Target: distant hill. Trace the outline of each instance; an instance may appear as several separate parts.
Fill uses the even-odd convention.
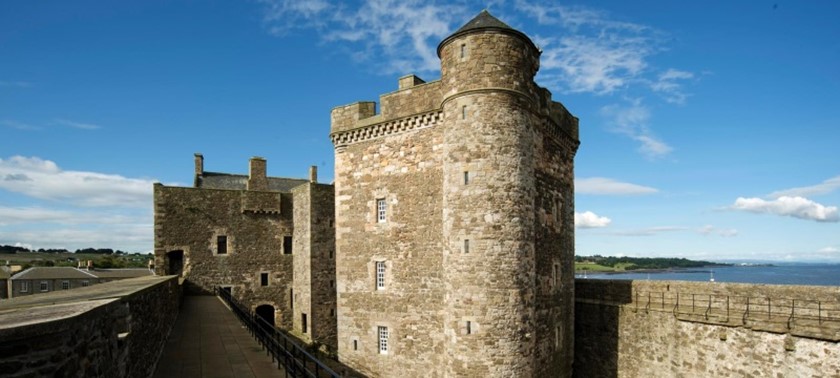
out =
[[[605,271],[659,270],[664,269],[690,268],[694,268],[714,266],[729,266],[733,264],[720,263],[700,260],[691,260],[683,258],[655,258],[633,257],[620,257],[595,255],[593,256],[575,256],[575,270]]]

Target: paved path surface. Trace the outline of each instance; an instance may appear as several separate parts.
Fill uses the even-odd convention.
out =
[[[173,328],[157,367],[154,377],[158,378],[225,377],[282,377],[284,374],[259,345],[230,310],[216,296],[185,296],[182,304],[181,311]]]

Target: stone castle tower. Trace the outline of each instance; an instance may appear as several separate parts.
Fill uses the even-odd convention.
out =
[[[358,371],[375,376],[554,376],[570,376],[573,354],[574,216],[573,161],[578,145],[578,120],[533,81],[539,67],[540,51],[528,37],[484,11],[438,45],[442,79],[427,83],[412,74],[399,80],[399,90],[380,96],[380,113],[373,102],[361,102],[335,108],[332,113],[331,137],[335,146],[337,330],[339,360]]]

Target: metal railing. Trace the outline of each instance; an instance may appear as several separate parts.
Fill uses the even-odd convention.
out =
[[[323,377],[336,378],[340,376],[299,345],[282,331],[259,316],[251,312],[234,298],[229,292],[220,288],[216,288],[217,295],[225,301],[237,317],[241,320],[253,337],[255,337],[267,354],[272,357],[272,362],[277,362],[278,369],[283,368],[287,377],[302,377],[319,378]]]

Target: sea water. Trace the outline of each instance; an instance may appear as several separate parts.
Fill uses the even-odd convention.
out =
[[[586,278],[597,279],[655,280],[710,281],[713,277],[715,282],[755,283],[772,284],[840,286],[840,264],[787,264],[783,265],[763,266],[741,266],[709,267],[650,272],[626,273],[600,273],[586,272]],[[583,273],[577,273],[576,278],[583,278]]]

